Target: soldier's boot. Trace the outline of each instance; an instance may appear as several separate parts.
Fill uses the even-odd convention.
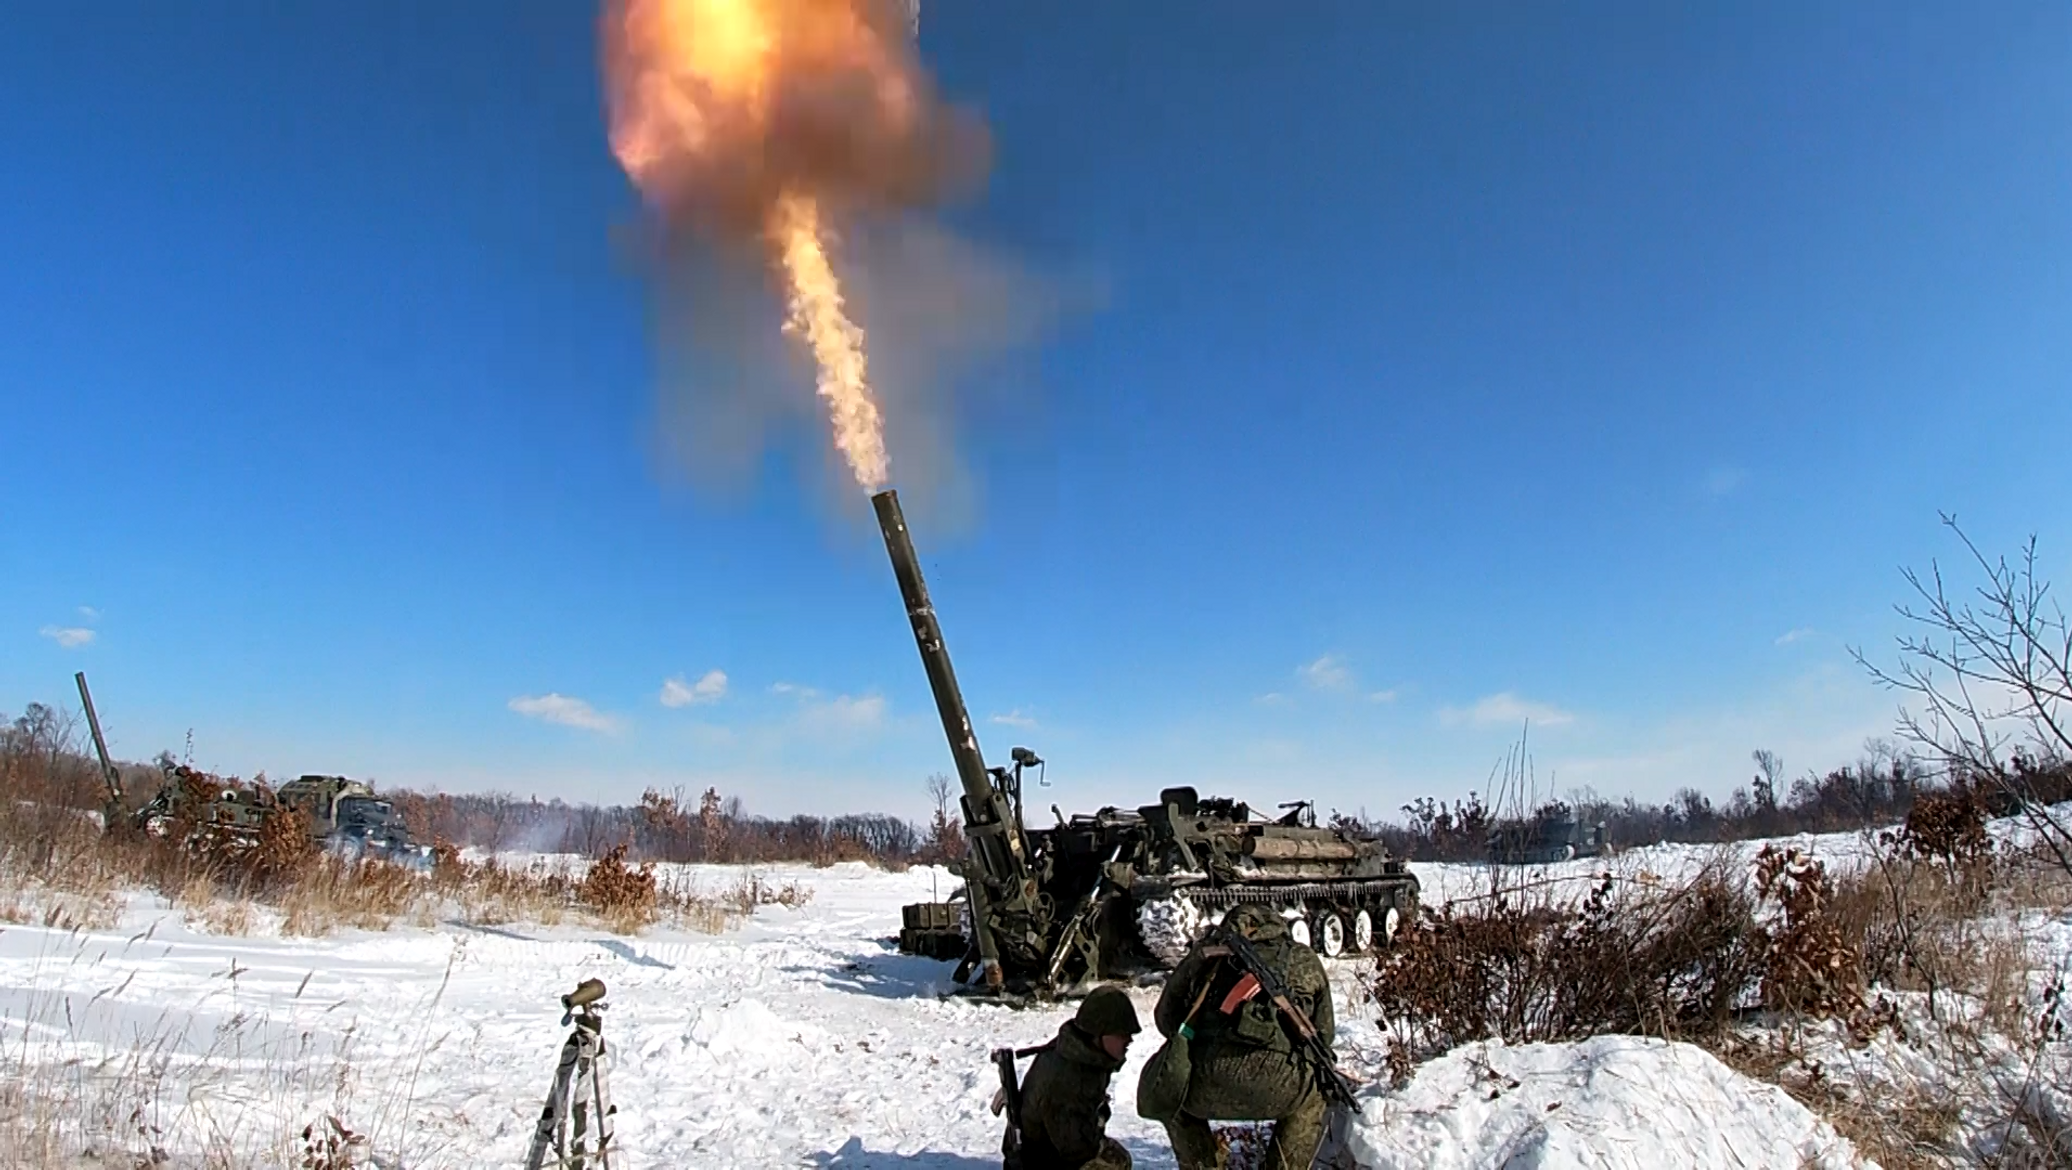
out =
[[[1225,1170],[1224,1155],[1208,1122],[1183,1111],[1164,1123],[1180,1170]]]
[[[1132,1158],[1128,1151],[1113,1139],[1104,1137],[1099,1151],[1092,1160],[1084,1164],[1081,1170],[1132,1170]]]
[[[1261,1164],[1261,1170],[1310,1170],[1323,1139],[1329,1110],[1321,1093],[1311,1092],[1288,1114],[1273,1124],[1273,1134]]]

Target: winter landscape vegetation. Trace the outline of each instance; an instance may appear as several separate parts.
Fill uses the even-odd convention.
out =
[[[921,5],[914,0],[275,5],[0,5],[0,795],[0,1169],[433,1170],[526,1165],[561,1057],[602,1036],[614,1169],[1000,1166],[997,1054],[1048,1040],[1105,979],[1149,1017],[1175,960],[1225,912],[1321,955],[1353,1108],[1335,1111],[1317,1170],[2072,1168],[2072,629],[2051,583],[2072,577],[2072,507],[2058,445],[2072,422],[2072,8],[2053,0],[1735,5]],[[1112,1081],[1106,1133],[1146,1170],[1179,1164],[1135,1089],[1157,1042],[1143,1034]],[[1230,1170],[1259,1170],[1264,1127],[1221,1125]],[[1111,990],[1087,1019],[1127,1020]]]

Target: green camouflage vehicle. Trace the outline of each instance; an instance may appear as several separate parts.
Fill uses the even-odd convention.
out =
[[[333,851],[349,857],[370,857],[413,864],[429,858],[430,848],[416,843],[389,801],[377,797],[370,785],[341,776],[306,774],[281,786],[276,795],[281,805],[301,811],[309,822],[312,836]]]

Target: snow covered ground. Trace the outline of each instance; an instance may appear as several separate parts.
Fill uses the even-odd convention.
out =
[[[1667,1166],[1768,1167],[1840,1170],[1860,1164],[1853,1146],[1782,1090],[1743,1078],[1697,1047],[1626,1036],[1604,1036],[1573,1044],[1470,1044],[1424,1066],[1401,1093],[1373,1095],[1352,1130],[1351,1149],[1361,1165],[1386,1170],[1544,1170],[1590,1167],[1642,1170]]]
[[[0,928],[0,1073],[67,1102],[62,1123],[101,1133],[103,1150],[167,1149],[176,1165],[200,1165],[207,1151],[235,1152],[241,1164],[295,1164],[301,1127],[331,1115],[369,1138],[380,1165],[409,1168],[511,1166],[521,1162],[563,1038],[558,997],[593,975],[610,985],[605,1027],[622,1166],[918,1167],[953,1170],[997,1165],[1000,1124],[985,1107],[997,1083],[987,1052],[1046,1040],[1072,1009],[1064,1005],[1019,1010],[948,997],[951,965],[898,955],[889,944],[902,904],[946,893],[953,883],[942,871],[881,872],[855,865],[762,868],[763,877],[812,891],[801,907],[767,906],[722,936],[656,931],[635,939],[571,926],[397,928],[314,939],[278,938],[262,920],[249,937],[211,936],[155,896],[133,895],[118,929],[70,932],[28,925]],[[1400,1093],[1380,1087],[1383,1039],[1359,986],[1363,963],[1332,963],[1346,1069],[1374,1085],[1348,1137],[1362,1164],[1376,1167],[1847,1166],[1859,1162],[1849,1145],[1797,1103],[1691,1047],[1607,1036],[1573,1045],[1472,1046],[1424,1066]],[[1117,1079],[1112,1132],[1146,1168],[1174,1165],[1160,1128],[1134,1116],[1134,1080],[1155,1044],[1144,1038]],[[1487,877],[1482,867],[1417,866],[1429,900],[1472,894]],[[1625,854],[1619,864],[1666,875],[1691,865],[1701,851],[1668,847]],[[690,867],[690,876],[715,891],[736,884],[740,870]],[[1578,880],[1602,865],[1579,862],[1542,872]],[[1157,989],[1132,993],[1147,1019]]]

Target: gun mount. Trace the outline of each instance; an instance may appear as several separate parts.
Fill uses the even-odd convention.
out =
[[[1011,767],[988,767],[984,762],[896,494],[886,490],[872,499],[963,790],[961,805],[969,850],[961,866],[964,888],[949,901],[905,906],[900,951],[960,962],[955,978],[965,982],[976,964],[986,990],[1049,990],[1175,963],[1238,902],[1263,902],[1279,908],[1297,939],[1332,957],[1387,946],[1399,923],[1414,912],[1420,883],[1379,842],[1342,829],[1317,827],[1309,801],[1285,803],[1280,816],[1260,819],[1241,800],[1199,797],[1194,787],[1166,788],[1155,805],[1058,818],[1054,827],[1029,829],[1021,805],[1024,773],[1044,762],[1025,747],[1011,750]]]

